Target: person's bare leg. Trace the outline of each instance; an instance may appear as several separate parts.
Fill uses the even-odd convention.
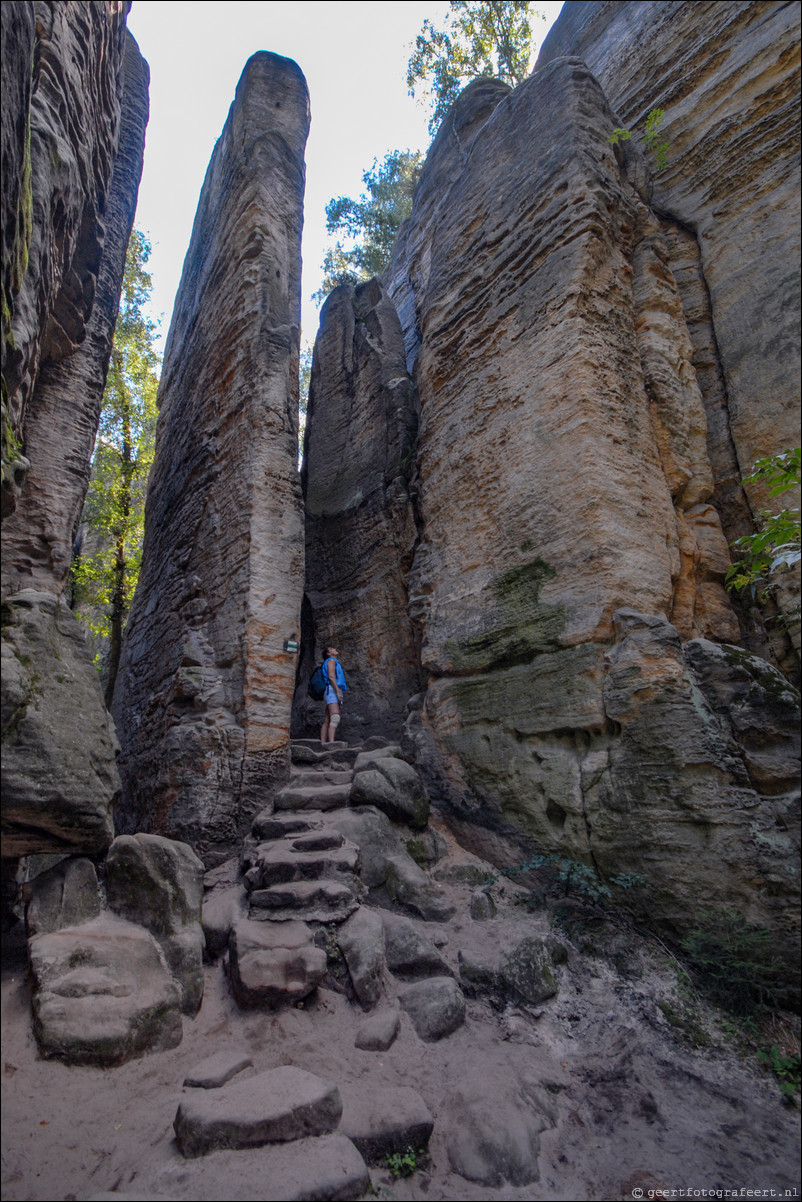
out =
[[[328,743],[329,723],[328,708],[320,732],[320,740],[322,744]]]
[[[340,719],[340,706],[336,703],[329,703],[327,706],[327,714],[325,722],[327,729],[327,736],[324,742],[334,742],[337,738],[337,729]],[[334,716],[336,716],[336,722],[331,721]]]

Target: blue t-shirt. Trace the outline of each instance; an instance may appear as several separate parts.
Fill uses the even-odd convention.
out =
[[[332,656],[328,656],[324,661],[323,666],[324,677],[327,683],[327,687],[331,687],[328,666],[329,662],[333,660],[335,667],[335,677],[337,685],[341,690],[346,691],[348,687],[346,681],[345,675],[339,660]]]

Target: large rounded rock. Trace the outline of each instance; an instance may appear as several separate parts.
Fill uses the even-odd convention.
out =
[[[415,984],[400,995],[399,1001],[402,1008],[408,1013],[417,1034],[424,1042],[434,1042],[451,1034],[461,1026],[465,1018],[465,999],[456,981],[449,977],[433,977]]]
[[[374,1006],[381,996],[385,965],[384,931],[381,916],[375,911],[361,907],[343,924],[338,933],[338,943],[346,962],[357,997],[364,1007]]]
[[[502,958],[499,970],[499,979],[503,987],[521,999],[533,1003],[543,1002],[557,993],[558,985],[554,971],[551,953],[542,939],[535,936],[527,936]]]
[[[49,933],[67,927],[78,926],[99,916],[101,907],[97,875],[93,862],[85,858],[73,857],[62,861],[34,878],[23,886],[23,896],[25,900],[26,933],[30,939],[35,935]]]
[[[356,760],[350,798],[352,805],[374,805],[392,820],[420,829],[426,826],[429,814],[429,801],[421,779],[416,770],[403,760],[381,751],[359,756]]]
[[[154,938],[140,927],[105,914],[83,925],[36,936],[29,941],[29,954],[34,983],[33,1004],[35,1034],[42,1056],[59,1058],[73,1064],[116,1065],[142,1054],[176,1046],[182,1040],[181,993]]]
[[[232,927],[230,939],[230,976],[232,991],[237,1002],[243,1008],[263,1007],[272,1008],[302,1000],[314,990],[325,975],[327,964],[326,952],[313,945],[310,929],[304,923],[289,921],[275,923],[241,920]]]

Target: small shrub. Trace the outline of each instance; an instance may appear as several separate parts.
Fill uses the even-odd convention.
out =
[[[742,915],[732,911],[725,911],[719,914],[702,913],[700,926],[691,930],[681,942],[699,987],[724,1008],[736,1014],[747,1015],[759,1008],[775,1007],[781,1008],[791,1001],[785,980],[784,963],[770,951],[771,934],[767,928],[758,928],[749,924]]]
[[[769,1048],[759,1051],[758,1055],[777,1077],[781,1092],[784,1098],[791,1099],[802,1087],[802,1059],[798,1053],[784,1054],[776,1044]]]
[[[408,1147],[404,1153],[393,1153],[386,1158],[386,1164],[392,1176],[396,1178],[411,1176],[415,1171],[421,1167],[421,1162],[426,1156],[425,1150],[420,1150],[416,1153],[412,1147]]]

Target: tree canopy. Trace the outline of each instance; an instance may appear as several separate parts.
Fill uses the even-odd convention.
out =
[[[422,94],[422,99],[433,108],[428,130],[434,135],[443,117],[464,86],[477,76],[496,77],[516,87],[528,74],[532,47],[532,18],[544,16],[526,0],[492,0],[482,3],[470,3],[465,0],[451,0],[445,28],[437,29],[428,17],[416,39],[414,51],[408,63],[407,80],[410,95]]]
[[[343,283],[357,283],[382,273],[387,266],[398,229],[411,210],[413,192],[422,167],[423,153],[409,150],[395,150],[387,153],[381,163],[376,158],[371,168],[362,174],[366,190],[357,200],[342,196],[333,198],[326,206],[327,233],[341,236],[326,252],[323,264],[324,280],[314,299],[321,300],[336,286]]]
[[[157,410],[156,405],[160,359],[153,342],[158,327],[142,310],[150,296],[151,278],[145,267],[152,249],[146,235],[133,229],[127,251],[120,304],[93,457],[90,482],[81,518],[80,543],[72,568],[73,607],[89,629],[98,650],[97,659],[104,675],[106,699],[110,703],[115,683],[124,626],[136,586],[141,559],[147,479],[154,458]]]

